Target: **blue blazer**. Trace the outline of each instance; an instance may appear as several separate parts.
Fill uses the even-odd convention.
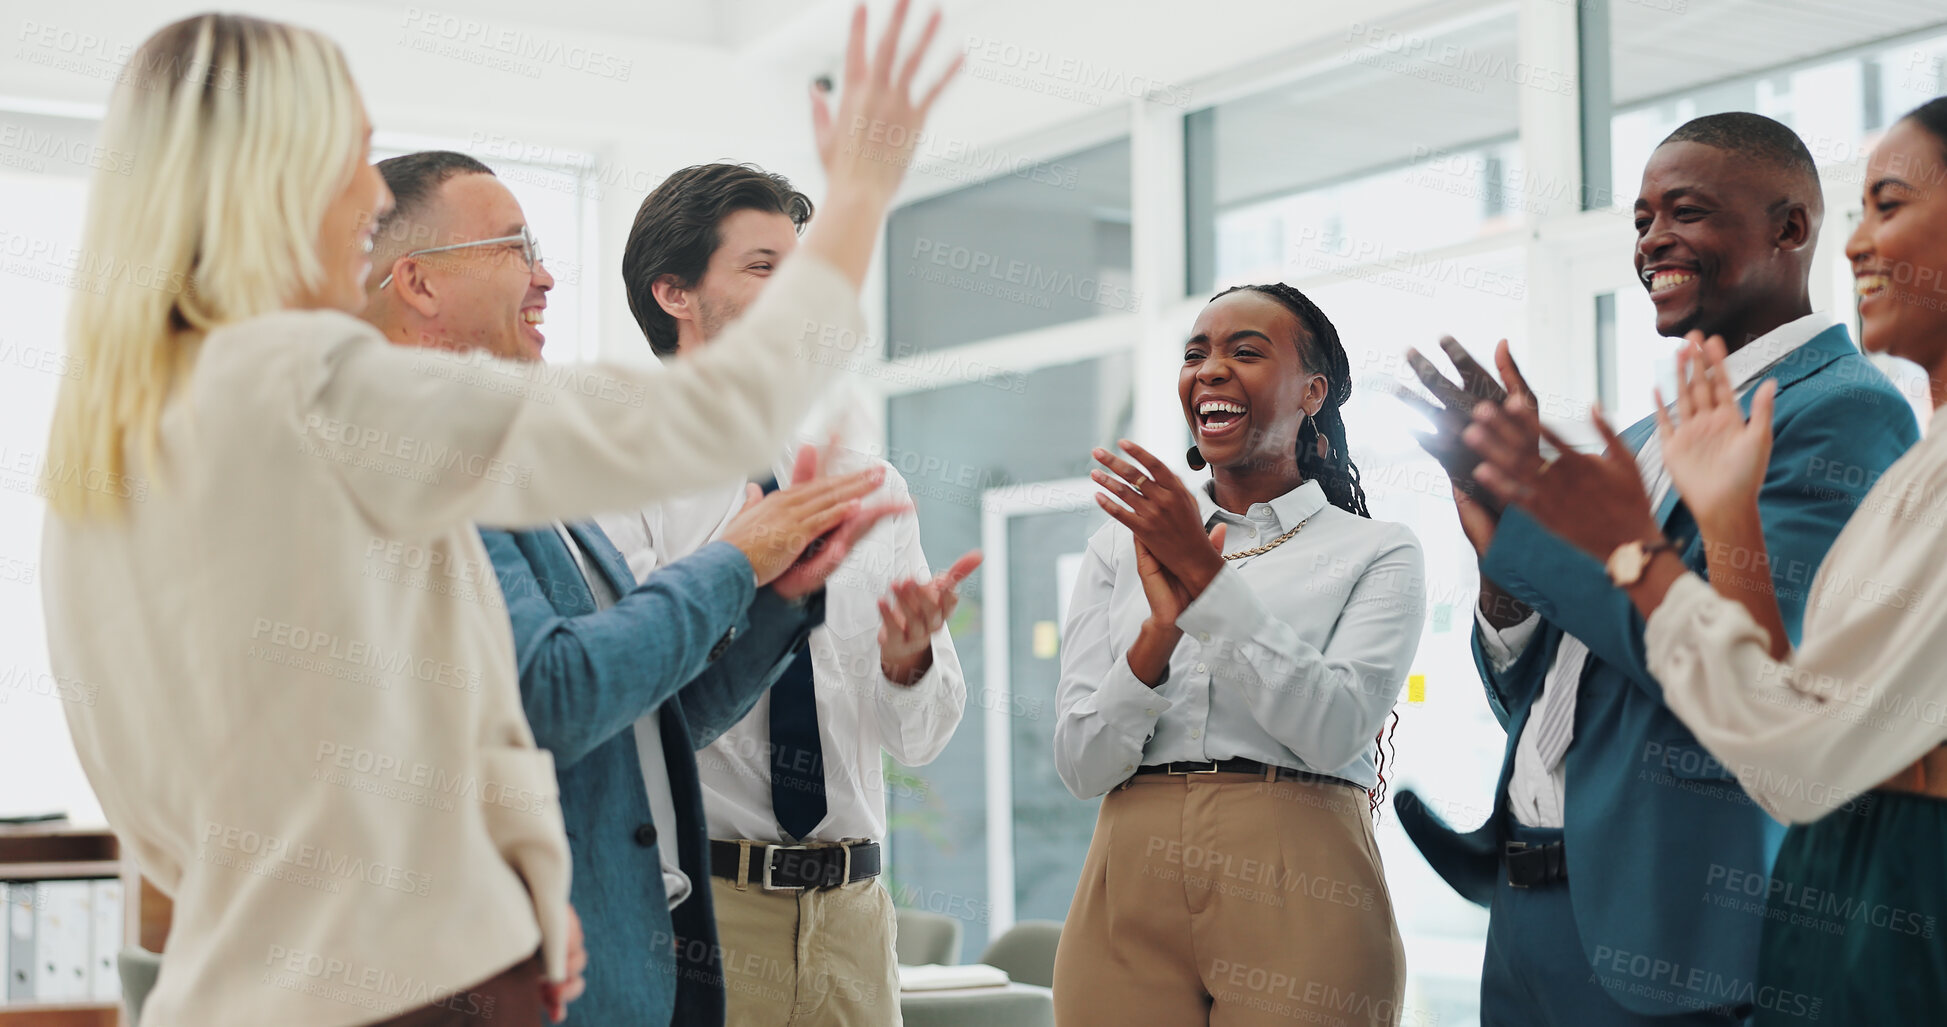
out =
[[[572,860],[571,898],[583,925],[588,957],[585,994],[568,1007],[568,1025],[722,1024],[725,1016],[724,986],[711,895],[707,830],[695,753],[744,717],[823,616],[823,592],[797,604],[755,587],[751,565],[737,548],[721,541],[655,571],[638,587],[620,551],[592,523],[568,526],[619,599],[600,613],[573,556],[554,528],[513,532],[481,529],[512,619],[523,704],[538,744],[553,753]],[[653,824],[633,730],[636,719],[660,707],[662,739],[678,824]],[[671,915],[661,872],[659,848],[673,843],[694,890]]]
[[[1465,898],[1489,905],[1498,879],[1514,750],[1565,631],[1584,641],[1591,653],[1578,687],[1573,741],[1566,755],[1565,841],[1572,906],[1585,956],[1611,996],[1634,1013],[1653,1015],[1752,1002],[1762,915],[1713,904],[1733,871],[1767,876],[1784,831],[1740,790],[1734,772],[1711,757],[1663,703],[1661,687],[1646,667],[1643,618],[1597,562],[1512,507],[1502,518],[1481,573],[1539,612],[1543,623],[1519,658],[1502,673],[1493,672],[1475,632],[1474,653],[1491,708],[1508,733],[1493,812],[1486,824],[1465,834],[1453,829],[1409,791],[1395,801],[1401,824],[1434,869]],[[1877,477],[1919,438],[1908,403],[1852,344],[1844,326],[1833,326],[1784,358],[1766,374],[1778,381],[1772,457],[1760,495],[1760,512],[1783,620],[1795,645],[1812,577],[1840,529]],[[1690,568],[1704,574],[1705,558],[1696,523],[1672,491],[1656,514]],[[1655,432],[1654,416],[1634,424],[1621,436],[1634,452]]]

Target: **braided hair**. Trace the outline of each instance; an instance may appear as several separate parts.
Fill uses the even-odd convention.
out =
[[[1317,413],[1306,418],[1298,431],[1296,454],[1299,470],[1306,480],[1317,480],[1330,504],[1361,517],[1371,518],[1358,467],[1351,460],[1341,408],[1351,395],[1352,386],[1348,356],[1334,324],[1312,300],[1297,289],[1283,283],[1237,286],[1216,295],[1212,301],[1238,291],[1252,291],[1273,299],[1292,312],[1303,329],[1297,343],[1302,366],[1327,378],[1327,398]],[[1385,771],[1398,721],[1397,712],[1392,712],[1388,726],[1375,737],[1377,784],[1368,794],[1372,814],[1379,815],[1387,790]],[[1325,456],[1318,454],[1318,440],[1322,433],[1329,447]]]

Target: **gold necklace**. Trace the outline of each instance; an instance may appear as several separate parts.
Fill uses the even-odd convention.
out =
[[[1224,555],[1223,559],[1228,561],[1241,559],[1263,554],[1277,547],[1297,535],[1308,521],[1308,517],[1306,521],[1302,521],[1295,527],[1268,543],[1257,547]]]

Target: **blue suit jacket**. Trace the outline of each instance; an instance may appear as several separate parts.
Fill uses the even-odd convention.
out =
[[[553,752],[572,860],[571,900],[582,921],[589,959],[584,996],[569,1006],[569,1025],[722,1024],[725,1014],[724,989],[711,895],[706,822],[694,753],[743,718],[823,616],[822,591],[800,605],[754,587],[751,565],[738,549],[720,541],[654,572],[639,587],[614,545],[592,523],[568,526],[620,599],[600,613],[573,557],[554,528],[514,532],[482,530],[512,620],[523,703],[538,744]],[[678,824],[653,825],[632,725],[639,717],[659,707],[665,755]],[[659,848],[673,843],[694,890],[671,915],[661,872]]]
[[[1474,651],[1490,705],[1508,733],[1493,812],[1486,824],[1466,834],[1453,830],[1409,791],[1395,801],[1402,825],[1432,866],[1464,897],[1489,905],[1498,877],[1515,747],[1565,631],[1584,641],[1591,653],[1579,685],[1572,746],[1566,752],[1565,834],[1571,902],[1585,955],[1611,995],[1628,1010],[1652,1015],[1752,1002],[1762,915],[1712,904],[1734,872],[1767,875],[1784,831],[1739,789],[1733,772],[1712,758],[1663,703],[1661,687],[1646,667],[1642,617],[1597,561],[1545,530],[1518,509],[1507,511],[1482,565],[1482,574],[1540,613],[1543,623],[1519,658],[1503,672],[1494,673],[1475,634]],[[1766,375],[1778,380],[1772,457],[1760,496],[1760,512],[1783,620],[1795,645],[1812,576],[1844,523],[1877,476],[1919,438],[1908,403],[1852,344],[1844,326],[1833,326],[1784,358]],[[1706,561],[1696,523],[1671,491],[1657,517],[1689,567],[1702,574]],[[1634,452],[1655,431],[1651,416],[1621,436]]]

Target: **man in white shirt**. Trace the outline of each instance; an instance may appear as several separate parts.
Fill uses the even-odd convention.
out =
[[[712,844],[711,866],[731,1025],[899,1023],[893,908],[880,878],[887,825],[882,751],[908,766],[928,763],[944,748],[963,712],[966,688],[946,624],[956,605],[955,586],[978,566],[979,554],[969,552],[937,579],[929,574],[913,516],[903,515],[864,538],[826,587],[824,628],[812,632],[809,648],[744,719],[698,755]],[[644,200],[625,248],[623,270],[630,305],[657,355],[667,360],[705,345],[750,303],[793,248],[812,206],[782,178],[749,166],[714,164],[677,171]],[[720,491],[598,520],[639,577],[717,537],[746,500],[743,483],[732,481]],[[873,460],[886,476],[874,500],[904,504],[907,487],[892,467]],[[780,463],[775,480],[789,484],[790,472]],[[839,466],[865,462],[835,453]]]
[[[1441,405],[1429,408],[1440,430],[1425,445],[1449,472],[1464,529],[1480,555],[1481,589],[1474,648],[1491,707],[1509,733],[1494,813],[1483,827],[1465,834],[1451,830],[1407,792],[1397,802],[1402,825],[1450,885],[1492,909],[1482,985],[1482,1022],[1533,1024],[1729,1025],[1761,1005],[1789,1011],[1794,1000],[1754,987],[1762,910],[1726,892],[1724,881],[1767,877],[1783,831],[1738,789],[1735,772],[1712,759],[1664,704],[1661,687],[1644,662],[1643,620],[1617,585],[1633,582],[1651,539],[1619,548],[1605,570],[1515,508],[1497,510],[1471,480],[1476,459],[1464,443],[1486,429],[1470,420],[1477,402],[1498,402],[1532,428],[1537,404],[1503,344],[1497,358],[1507,392],[1451,340],[1443,340],[1465,383],[1453,384],[1416,352],[1409,357]],[[1812,312],[1808,279],[1823,206],[1815,164],[1792,130],[1759,114],[1731,113],[1698,118],[1677,129],[1651,155],[1636,204],[1636,266],[1666,338],[1699,331],[1726,339],[1732,387],[1746,398],[1763,378],[1776,381],[1775,442],[1759,508],[1772,562],[1764,568],[1795,643],[1813,573],[1866,487],[1918,437],[1908,406],[1829,316]],[[1625,432],[1666,537],[1700,574],[1706,562],[1694,520],[1670,487],[1650,417]],[[1837,482],[1826,468],[1849,468]]]

